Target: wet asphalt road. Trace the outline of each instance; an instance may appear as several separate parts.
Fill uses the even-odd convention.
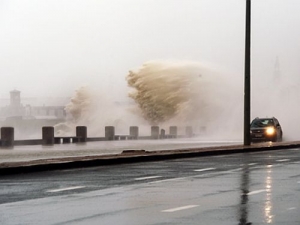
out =
[[[220,156],[179,159],[175,160],[106,166],[82,169],[54,171],[6,176],[0,177],[0,224],[106,224],[150,225],[177,224],[217,225],[247,224],[258,225],[262,224],[291,225],[300,224],[300,149],[254,153],[248,153]]]

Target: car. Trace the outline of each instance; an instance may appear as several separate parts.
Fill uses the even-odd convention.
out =
[[[279,122],[275,117],[265,118],[261,118],[257,117],[251,122],[250,127],[250,132],[251,142],[265,142],[267,141],[278,142],[282,141],[283,133],[281,126]]]

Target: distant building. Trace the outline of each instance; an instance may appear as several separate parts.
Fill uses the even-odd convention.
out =
[[[14,117],[20,117],[24,119],[65,119],[66,115],[65,106],[32,106],[28,104],[25,106],[22,105],[21,100],[21,95],[20,97],[21,92],[17,90],[14,90],[10,92],[10,104],[7,106],[0,108],[0,116],[3,120]]]
[[[0,127],[10,126],[15,128],[15,136],[17,139],[36,138],[41,138],[41,130],[43,126],[55,126],[55,125],[66,121],[66,115],[65,106],[46,106],[44,105],[40,106],[29,104],[23,105],[21,98],[21,92],[17,90],[10,91],[10,99],[6,101],[8,105],[4,106],[0,108]],[[38,101],[34,101],[30,100],[33,104],[37,104]]]

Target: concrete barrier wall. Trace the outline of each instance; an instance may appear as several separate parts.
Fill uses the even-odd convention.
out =
[[[14,146],[30,145],[41,145],[43,144],[43,140],[41,139],[30,139],[28,140],[15,140],[14,142]]]
[[[14,140],[14,127],[1,127],[1,134],[0,147],[12,147],[15,145],[48,145],[61,144],[80,143],[84,143],[88,141],[102,141],[107,140],[111,141],[116,140],[143,140],[177,138],[190,137],[194,136],[193,129],[191,126],[185,127],[185,135],[178,135],[178,130],[177,126],[169,126],[169,134],[167,134],[165,129],[160,129],[159,126],[151,126],[150,136],[139,136],[139,126],[133,126],[129,127],[129,135],[116,135],[114,126],[105,126],[105,137],[87,137],[87,126],[76,126],[76,136],[68,137],[56,137],[54,134],[54,127],[50,126],[45,126],[47,127],[42,127],[42,139],[22,140]]]

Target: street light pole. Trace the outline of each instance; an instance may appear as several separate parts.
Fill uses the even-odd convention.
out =
[[[246,0],[246,24],[245,31],[246,29],[245,36],[245,68],[244,89],[244,145],[248,146],[251,145],[250,130],[250,118],[251,114],[250,107],[251,98],[250,94],[251,90],[250,91],[251,86],[250,79],[251,59],[251,7],[251,0]]]

